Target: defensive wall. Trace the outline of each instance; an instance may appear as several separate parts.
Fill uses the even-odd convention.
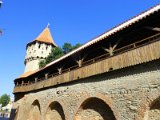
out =
[[[120,70],[107,73],[84,79],[80,81],[75,81],[72,83],[61,85],[55,86],[49,89],[44,90],[26,94],[23,98],[16,102],[17,105],[19,105],[17,117],[16,116],[17,120],[48,120],[52,119],[57,120],[116,120],[160,120],[160,106],[158,106],[160,101],[160,60],[156,60],[158,61],[153,61],[146,64],[143,64],[132,67],[127,68]]]

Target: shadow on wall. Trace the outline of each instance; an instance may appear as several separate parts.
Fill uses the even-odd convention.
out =
[[[55,101],[56,102],[52,102],[49,106],[46,113],[45,120],[55,120],[53,119],[58,120],[65,120],[65,117],[64,112],[62,107],[59,103]]]
[[[9,120],[16,120],[17,119],[17,115],[18,113],[17,109],[11,109],[11,114]]]
[[[89,99],[84,102],[83,102],[78,111],[75,117],[75,120],[116,120],[115,116],[114,116],[113,112],[109,106],[102,100],[97,98],[89,98]]]
[[[28,120],[41,120],[41,116],[40,105],[38,100],[36,100],[32,103],[31,107],[31,111],[30,109],[29,115],[28,118],[29,116]]]

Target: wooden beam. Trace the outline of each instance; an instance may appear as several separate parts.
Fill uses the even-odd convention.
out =
[[[22,81],[22,85],[24,85],[24,81]]]
[[[17,86],[20,84],[17,82],[16,85]]]
[[[36,76],[35,80],[35,84],[37,82],[38,78]]]
[[[109,48],[102,48],[107,52],[108,52],[110,56],[113,56],[114,55],[114,51],[117,46],[117,44],[112,47],[110,44]]]
[[[58,68],[57,69],[59,74],[62,74],[62,67]]]
[[[75,59],[75,60],[77,63],[79,67],[81,67],[85,58],[86,58],[87,54],[86,53],[83,57],[81,56],[80,55],[78,59]]]
[[[82,67],[82,62],[83,64],[84,57],[82,58],[83,57],[79,57],[77,61],[76,59],[76,61],[79,67]]]
[[[79,67],[81,67],[83,62],[83,59],[80,59],[75,62],[77,62]]]
[[[144,28],[155,31],[160,32],[160,28],[158,27],[154,27],[148,26]]]
[[[115,45],[111,46],[111,44],[109,44],[109,48],[105,48],[103,47],[104,50],[109,53],[110,56],[113,56],[114,54],[114,52],[119,43],[122,39],[123,38],[120,38]]]
[[[48,79],[48,73],[45,73],[45,79]]]

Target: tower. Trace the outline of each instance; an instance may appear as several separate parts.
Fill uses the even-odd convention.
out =
[[[24,73],[34,71],[39,69],[39,62],[44,59],[48,56],[52,49],[52,48],[56,47],[56,44],[55,44],[51,34],[50,31],[49,26],[47,26],[40,34],[35,40],[27,44],[26,49],[25,63],[25,69]]]

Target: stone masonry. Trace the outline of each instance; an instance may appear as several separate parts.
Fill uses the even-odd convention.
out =
[[[18,120],[160,120],[160,60],[156,60],[151,62],[138,65],[106,73],[72,82],[61,85],[53,86],[53,87],[25,94],[26,95],[14,103],[14,107],[17,113],[15,119]]]

